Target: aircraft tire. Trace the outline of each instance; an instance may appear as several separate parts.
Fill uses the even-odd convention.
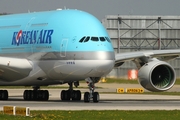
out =
[[[85,103],[90,102],[90,93],[89,92],[85,92],[84,97],[84,102],[87,102]]]
[[[80,102],[81,98],[81,91],[79,90],[77,90],[77,97],[78,95],[77,100],[79,100]]]
[[[65,94],[64,98],[65,96],[65,100],[69,101],[70,99],[70,91],[69,90],[65,90]]]
[[[25,100],[27,100],[27,90],[25,90],[23,94],[24,101]]]
[[[77,101],[81,100],[81,91],[79,90],[75,91],[77,90],[73,90],[73,95],[72,100],[77,100]]]
[[[43,90],[42,93],[43,93],[42,96],[42,100],[47,101],[49,98],[49,94],[48,90]]]
[[[8,91],[7,90],[3,90],[3,100],[8,100]]]
[[[61,100],[63,100],[64,102],[65,98],[65,90],[63,90],[62,89],[61,93],[60,97],[61,95]]]
[[[99,93],[98,92],[94,92],[93,95],[93,102],[97,103],[98,101],[99,103]]]
[[[6,90],[0,90],[0,100],[7,100],[8,98],[8,91]]]

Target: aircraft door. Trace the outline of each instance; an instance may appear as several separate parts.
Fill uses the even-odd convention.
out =
[[[35,17],[32,17],[27,23],[25,26],[26,27],[22,30],[25,31],[29,31],[29,29],[31,25],[31,24],[35,19]],[[33,42],[32,40],[33,44],[31,44],[31,48],[29,48],[32,54],[34,53],[34,39]],[[26,36],[28,34],[26,33],[23,35]]]
[[[68,39],[66,37],[64,40],[63,38],[60,46],[60,56],[62,57],[66,57],[66,52],[68,41]]]

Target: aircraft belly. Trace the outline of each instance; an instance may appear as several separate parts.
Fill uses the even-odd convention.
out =
[[[49,69],[47,73],[48,73],[49,78],[56,79],[64,79],[62,80],[70,79],[72,80],[77,79],[81,79],[89,77],[100,77],[107,74],[111,71],[113,62],[112,60],[77,60],[70,62],[72,61],[68,61],[62,60],[64,61],[60,60],[62,61],[55,62],[53,67],[51,68],[53,69]]]

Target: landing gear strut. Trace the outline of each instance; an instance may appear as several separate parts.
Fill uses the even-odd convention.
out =
[[[40,100],[47,101],[49,98],[49,94],[48,90],[38,90],[41,88],[39,86],[35,86],[34,88],[33,86],[33,90],[25,90],[23,94],[24,101],[25,100]]]
[[[81,91],[79,90],[73,90],[73,83],[71,82],[67,84],[69,84],[69,89],[67,90],[62,90],[60,95],[61,99],[61,100],[65,101],[69,101],[70,99],[78,101],[81,100]],[[76,82],[74,84],[76,87],[80,85],[78,84],[80,83]]]
[[[87,81],[89,88],[90,92],[85,92],[84,97],[84,102],[90,102],[91,98],[93,101],[94,102],[99,102],[99,93],[98,92],[94,92],[95,88],[95,82],[97,82],[97,80],[92,78],[89,78],[85,81]]]

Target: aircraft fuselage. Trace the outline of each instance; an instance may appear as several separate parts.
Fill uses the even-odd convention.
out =
[[[0,65],[0,85],[26,85],[35,86],[57,84],[66,83],[70,81],[76,81],[83,80],[89,77],[101,77],[107,75],[111,71],[114,66],[114,62],[115,58],[114,51],[111,42],[107,33],[105,29],[99,21],[94,17],[88,13],[76,10],[59,10],[53,11],[42,12],[11,15],[0,16],[0,36],[1,34],[0,55],[2,57],[7,57],[6,61],[10,63],[14,61],[13,57],[18,59],[17,64],[21,64],[19,59],[27,59],[30,66],[27,70],[25,69],[23,70],[27,73],[22,75],[17,69],[5,67]],[[6,74],[11,73],[9,77]]]

